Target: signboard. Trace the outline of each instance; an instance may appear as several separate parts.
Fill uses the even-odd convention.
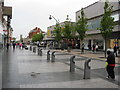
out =
[[[4,30],[2,31],[7,32],[9,30]]]
[[[5,7],[7,6],[3,7],[3,15],[6,16],[11,16],[12,19],[12,7]]]
[[[3,34],[3,27],[1,21],[0,24],[0,33]]]

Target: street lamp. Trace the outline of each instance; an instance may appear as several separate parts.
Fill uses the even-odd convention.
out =
[[[57,25],[58,23],[59,25],[59,22],[54,16],[50,15],[49,17],[50,21],[53,17],[55,20]]]
[[[71,21],[71,18],[70,20],[69,16],[68,14],[66,20],[69,21]]]

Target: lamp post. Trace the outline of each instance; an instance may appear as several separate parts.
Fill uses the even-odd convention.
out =
[[[54,16],[50,15],[49,18],[51,21],[52,17],[56,22],[56,26],[58,24],[59,26],[59,22]],[[53,48],[55,46],[53,42]]]
[[[56,22],[56,24],[59,24],[59,22],[54,16],[50,15],[49,18],[51,21],[52,17]]]
[[[9,29],[10,31],[10,23],[11,17],[9,16],[7,16],[7,43],[11,42],[10,41],[9,39],[10,39],[9,35],[10,33]]]

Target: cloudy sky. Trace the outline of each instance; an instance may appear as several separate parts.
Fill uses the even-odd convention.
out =
[[[42,29],[42,30],[46,32],[48,27],[55,24],[56,22],[54,19],[50,20],[49,19],[49,15],[51,15],[55,17],[55,18],[61,22],[65,21],[67,15],[69,15],[69,18],[73,21],[75,21],[75,12],[99,0],[4,0],[5,2],[5,6],[12,6],[13,9],[12,24],[11,24],[14,30],[13,36],[15,36],[18,40],[21,33],[23,36],[24,37],[28,36],[29,31],[36,27],[38,27]]]

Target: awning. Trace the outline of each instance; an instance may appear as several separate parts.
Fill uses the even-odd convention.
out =
[[[43,38],[43,41],[46,41],[55,40],[55,39],[51,37],[46,37],[48,38]]]

